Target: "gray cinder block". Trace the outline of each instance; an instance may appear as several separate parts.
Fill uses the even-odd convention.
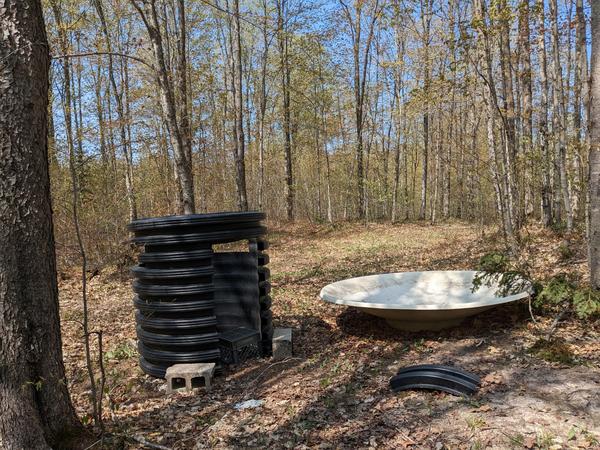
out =
[[[215,363],[196,363],[192,364],[177,364],[169,367],[166,372],[167,394],[180,391],[191,391],[195,388],[200,387],[198,384],[200,377],[204,382],[204,386],[207,391],[211,389],[211,383],[215,368]]]
[[[274,330],[272,344],[273,342],[273,360],[281,360],[292,356],[293,347],[292,344],[292,328],[275,328]]]

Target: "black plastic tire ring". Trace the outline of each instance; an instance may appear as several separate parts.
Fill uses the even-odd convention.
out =
[[[145,267],[145,266],[138,265],[131,268],[130,271],[134,277],[139,279],[160,280],[164,279],[169,280],[181,278],[191,278],[208,277],[214,275],[215,271],[212,265],[182,268],[158,269]]]
[[[139,352],[147,361],[152,362],[182,363],[207,362],[217,360],[220,358],[220,349],[213,349],[183,352],[179,351],[158,350],[150,348],[142,342],[138,342],[138,348]]]
[[[269,249],[269,243],[266,239],[262,238],[263,239],[257,239],[257,250],[261,252],[265,251],[265,250]]]
[[[258,265],[261,266],[265,266],[270,263],[270,258],[268,254],[264,253],[258,253],[257,257],[258,259]]]
[[[131,222],[128,226],[129,230],[134,232],[144,230],[160,228],[179,227],[210,224],[255,222],[265,220],[267,214],[256,211],[251,211],[249,212],[230,212],[201,214],[179,215],[139,219]]]
[[[272,304],[272,300],[271,296],[267,295],[259,298],[259,304],[261,308],[261,310],[265,310],[270,309]]]
[[[139,263],[163,263],[174,262],[206,260],[210,260],[212,264],[213,250],[194,250],[192,251],[183,251],[161,252],[153,252],[153,251],[141,253],[139,256]]]
[[[143,284],[137,280],[132,283],[134,292],[136,292],[139,296],[148,297],[161,297],[184,296],[213,293],[215,290],[215,285],[206,283],[202,284],[178,285],[157,285]]]
[[[197,346],[215,343],[219,343],[219,333],[215,332],[199,334],[195,334],[175,335],[154,333],[143,329],[139,324],[136,328],[138,339],[140,340],[146,345],[175,346]]]
[[[172,313],[185,312],[206,311],[210,311],[212,316],[212,310],[214,309],[215,303],[214,299],[205,300],[207,299],[187,301],[153,301],[149,302],[137,296],[136,296],[133,301],[136,308],[142,312],[157,313]]]
[[[265,267],[260,267],[258,268],[259,282],[268,281],[270,280],[270,274],[271,276],[270,269],[269,269]]]
[[[217,321],[216,316],[210,315],[202,317],[190,318],[155,317],[154,315],[147,316],[138,310],[136,312],[136,322],[145,330],[183,330],[200,329],[214,327],[217,325]]]
[[[199,242],[224,243],[255,238],[263,235],[267,232],[265,227],[260,226],[241,230],[233,230],[218,232],[212,232],[185,234],[155,235],[139,237],[135,237],[131,241],[136,244],[161,245],[182,244]]]
[[[264,296],[268,295],[271,291],[271,285],[269,281],[261,281],[263,282],[259,282],[259,296]]]

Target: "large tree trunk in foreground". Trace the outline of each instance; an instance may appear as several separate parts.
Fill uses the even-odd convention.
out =
[[[67,448],[72,445],[63,439],[78,433],[80,426],[72,408],[66,385],[62,356],[51,205],[50,200],[47,147],[47,117],[49,56],[40,1],[33,0],[7,0],[0,9],[0,88],[0,336],[0,447],[8,449],[28,449]]]
[[[600,2],[592,2],[592,40],[591,73],[592,82],[591,87],[591,144],[589,158],[589,230],[589,261],[592,286],[600,290]]]

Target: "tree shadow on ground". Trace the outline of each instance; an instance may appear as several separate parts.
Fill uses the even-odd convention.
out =
[[[336,323],[340,331],[344,334],[362,338],[396,341],[400,339],[411,341],[417,339],[450,339],[483,338],[488,337],[495,328],[505,330],[526,326],[530,319],[526,304],[517,303],[513,304],[502,305],[474,316],[468,317],[458,326],[451,328],[433,331],[419,331],[415,332],[399,330],[390,326],[384,319],[367,314],[356,308],[349,307],[342,311],[336,318]],[[489,326],[494,323],[494,327]]]
[[[492,358],[469,342],[455,344],[456,355],[462,355],[467,364],[461,367],[484,376],[492,360],[495,369],[504,367],[502,383],[485,382],[481,391],[471,398],[459,398],[434,392],[406,392],[395,394],[390,391],[387,382],[403,359],[398,347],[372,352],[371,363],[366,366],[353,366],[340,381],[327,385],[327,370],[320,374],[319,389],[307,382],[302,388],[316,395],[300,409],[290,408],[287,415],[268,428],[252,427],[233,433],[220,443],[228,447],[243,444],[250,447],[273,448],[294,448],[305,445],[311,447],[327,443],[337,448],[354,448],[372,446],[395,448],[414,445],[418,448],[435,448],[439,442],[448,442],[444,427],[450,416],[455,423],[454,428],[465,428],[465,433],[453,444],[466,445],[477,432],[478,422],[471,418],[481,414],[481,405],[490,404],[492,409],[502,410],[498,416],[493,417],[494,423],[482,430],[482,437],[496,444],[510,441],[509,428],[515,432],[535,433],[535,421],[540,413],[540,406],[552,414],[566,410],[585,421],[585,414],[595,413],[592,423],[598,420],[598,410],[590,407],[595,398],[593,392],[593,374],[588,374],[583,395],[573,400],[563,387],[570,376],[582,373],[581,369],[572,369],[572,374],[551,369],[538,373],[539,384],[531,376],[539,371],[528,366],[514,368],[506,357]],[[312,363],[303,364],[287,371],[285,376],[294,379],[294,371],[309,372],[322,365],[336,352],[330,349],[325,351]],[[410,363],[426,363],[434,355],[425,352]],[[506,415],[510,427],[505,430],[498,426]],[[266,394],[271,387],[264,385],[259,393]],[[244,418],[251,424],[252,416]],[[405,357],[414,358],[414,353]]]

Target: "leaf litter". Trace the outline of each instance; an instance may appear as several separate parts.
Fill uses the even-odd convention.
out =
[[[106,448],[146,448],[144,442],[175,449],[248,448],[533,448],[539,444],[569,448],[596,448],[600,438],[600,358],[597,352],[600,334],[597,323],[582,323],[568,317],[555,334],[572,348],[578,364],[567,365],[542,359],[526,350],[539,338],[525,304],[506,305],[467,320],[462,327],[436,332],[407,333],[389,328],[381,319],[319,301],[317,294],[325,284],[347,277],[408,270],[457,270],[474,268],[480,256],[499,246],[496,234],[461,222],[437,226],[409,224],[271,225],[269,250],[275,326],[294,328],[294,358],[273,365],[269,360],[254,360],[217,378],[211,392],[164,394],[164,382],[144,375],[137,365],[135,322],[130,279],[108,267],[89,280],[90,327],[104,330],[107,385],[105,396]],[[70,392],[80,417],[89,418],[90,412],[80,324],[80,284],[75,271],[62,274],[59,284],[64,354]],[[387,382],[401,366],[426,363],[453,364],[483,377],[483,387],[473,398],[456,398],[441,393],[412,391],[393,394]],[[561,238],[535,227],[527,232],[529,257],[538,276],[567,269],[585,275],[583,239],[572,239],[573,255],[568,262],[560,254]],[[233,406],[261,398],[261,407],[236,410]],[[537,317],[542,324],[550,324],[553,317]]]

